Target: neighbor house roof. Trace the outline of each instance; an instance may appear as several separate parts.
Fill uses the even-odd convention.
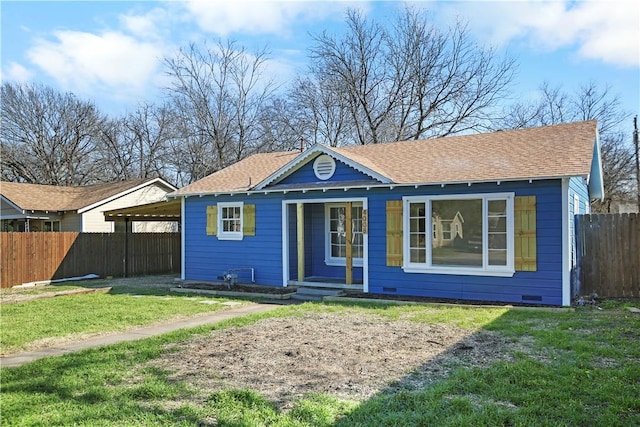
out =
[[[332,154],[351,165],[360,165],[360,170],[369,171],[370,175],[384,178],[384,183],[399,184],[441,184],[555,178],[576,176],[589,177],[594,156],[594,143],[597,147],[597,124],[595,120],[565,124],[516,130],[498,131],[490,133],[359,146],[337,147],[314,146],[310,151]],[[170,194],[174,196],[194,194],[227,193],[265,189],[315,157],[312,152],[278,152],[254,155]]]
[[[169,191],[176,188],[158,178],[145,178],[86,186],[60,186],[6,182],[0,182],[0,195],[21,210],[30,211],[78,211],[99,203],[115,198],[122,194],[153,183],[159,182],[168,187]]]

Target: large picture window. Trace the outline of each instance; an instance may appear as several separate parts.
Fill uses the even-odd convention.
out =
[[[326,265],[345,265],[346,261],[346,209],[345,204],[335,204],[327,204],[325,213],[326,219],[326,228],[327,236],[325,248]],[[351,208],[352,254],[354,265],[361,266],[363,255],[363,208],[361,204],[353,203]]]
[[[427,271],[456,274],[482,274],[493,272],[499,274],[513,274],[513,194],[480,195],[404,197],[405,227],[404,258],[406,271]]]

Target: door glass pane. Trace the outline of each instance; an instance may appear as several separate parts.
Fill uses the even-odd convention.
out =
[[[329,209],[329,230],[330,252],[332,258],[346,258],[346,215],[344,206],[331,206]],[[352,241],[352,258],[363,258],[363,243],[362,220],[363,206],[352,205],[351,215]]]

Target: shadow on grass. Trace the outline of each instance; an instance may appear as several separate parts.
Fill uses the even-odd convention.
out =
[[[109,288],[108,294],[118,295],[127,294],[133,295],[176,296],[176,294],[171,292],[170,289],[180,285],[179,275],[154,275],[152,276],[143,276],[123,278],[99,278],[88,280],[58,282],[49,285],[52,290],[73,288],[93,290]]]
[[[2,412],[0,419],[1,425],[197,425],[204,416],[190,405],[168,405],[163,402],[185,399],[190,393],[185,385],[168,380],[167,373],[156,369],[138,369],[139,365],[159,356],[166,338],[147,339],[143,343],[125,343],[58,357],[44,359],[16,368],[2,370],[2,382],[1,386]]]
[[[640,354],[640,316],[617,319],[604,317],[594,312],[560,312],[551,314],[543,312],[511,310],[507,312],[460,342],[453,344],[444,352],[357,406],[331,425],[343,427],[351,426],[500,425],[571,425],[616,426],[640,425]],[[483,355],[467,343],[483,343],[486,331],[496,331],[505,339],[503,357],[479,360]],[[448,375],[438,375],[444,366],[450,368]],[[488,346],[501,345],[496,341],[487,341]]]

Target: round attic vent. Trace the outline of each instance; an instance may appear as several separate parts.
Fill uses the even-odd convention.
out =
[[[327,180],[331,178],[334,174],[336,168],[336,164],[334,159],[330,155],[323,154],[316,158],[313,165],[314,172],[317,178],[321,180]]]

